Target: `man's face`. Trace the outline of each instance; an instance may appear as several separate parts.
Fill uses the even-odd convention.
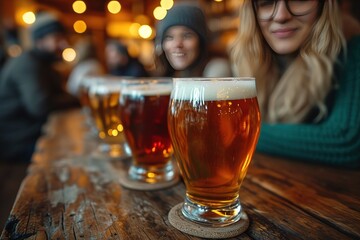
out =
[[[36,41],[36,47],[40,49],[47,52],[55,55],[57,59],[61,59],[63,50],[67,47],[68,47],[68,42],[64,34],[62,33],[51,33]]]

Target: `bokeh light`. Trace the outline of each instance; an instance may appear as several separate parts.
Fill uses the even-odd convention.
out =
[[[152,28],[148,25],[142,25],[139,29],[138,34],[139,32],[140,37],[141,37],[145,39],[149,38],[152,34]]]
[[[87,27],[86,23],[83,20],[80,20],[76,21],[73,25],[74,31],[78,33],[84,33],[86,31]]]
[[[136,37],[140,36],[139,35],[139,30],[141,26],[139,23],[132,23],[130,26],[129,30],[131,35],[131,36]]]
[[[84,13],[86,10],[86,6],[85,2],[81,0],[78,0],[74,2],[72,6],[74,11],[75,12],[79,14]]]
[[[22,16],[22,18],[25,23],[31,25],[29,24],[33,24],[36,20],[36,17],[34,13],[31,11],[27,12],[25,12]]]
[[[76,57],[76,51],[72,48],[67,48],[63,50],[62,56],[65,61],[70,62],[74,61]]]
[[[121,5],[118,1],[114,0],[113,0],[109,2],[107,6],[109,12],[113,14],[116,14],[120,12],[121,10]]]
[[[172,8],[174,4],[174,1],[172,0],[161,0],[160,2],[160,6],[165,9],[168,10]]]
[[[153,12],[154,18],[158,20],[163,20],[161,19],[165,18],[166,14],[167,14],[167,10],[165,8],[158,6],[160,7],[156,7]]]

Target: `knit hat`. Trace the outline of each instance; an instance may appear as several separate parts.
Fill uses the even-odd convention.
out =
[[[31,36],[33,40],[37,40],[42,38],[47,35],[53,33],[61,32],[65,32],[65,28],[64,27],[60,21],[54,14],[47,12],[42,12],[38,14],[37,13],[36,20],[33,24],[30,29]]]
[[[168,11],[166,17],[158,23],[157,27],[156,42],[157,47],[162,45],[163,38],[164,34],[169,27],[176,26],[185,26],[191,29],[197,33],[203,43],[207,43],[208,39],[208,30],[204,13],[200,8],[194,5],[186,4],[179,4],[181,5],[176,5]]]

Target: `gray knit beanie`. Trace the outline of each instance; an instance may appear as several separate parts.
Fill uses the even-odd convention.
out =
[[[158,23],[157,28],[157,32],[155,41],[157,46],[161,46],[163,39],[164,34],[169,27],[176,26],[184,26],[188,27],[197,33],[203,43],[207,43],[208,39],[208,30],[204,13],[200,8],[194,5],[186,4],[180,4],[176,5],[168,11],[166,17]]]
[[[30,28],[30,31],[32,39],[35,40],[40,39],[44,37],[49,34],[59,32],[65,32],[65,28],[56,15],[49,12],[41,12],[36,16],[36,20]]]

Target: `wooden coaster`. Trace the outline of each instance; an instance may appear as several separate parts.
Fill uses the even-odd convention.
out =
[[[150,191],[163,189],[168,188],[175,185],[179,182],[180,178],[178,174],[176,174],[176,176],[173,180],[165,182],[155,183],[150,183],[135,181],[128,178],[128,175],[127,170],[123,169],[118,169],[119,183],[124,187],[129,189],[146,191]]]
[[[247,215],[243,210],[240,220],[237,222],[228,226],[220,227],[209,227],[201,225],[186,219],[181,212],[181,210],[183,203],[180,203],[173,207],[168,214],[168,218],[171,225],[182,232],[186,233],[193,236],[204,238],[217,239],[221,239],[234,237],[241,234],[246,231],[249,225],[249,220]]]

